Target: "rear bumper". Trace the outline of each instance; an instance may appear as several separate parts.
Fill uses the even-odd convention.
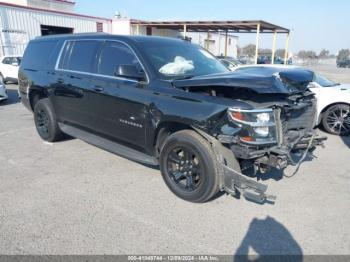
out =
[[[30,102],[26,93],[20,92],[21,103],[30,111],[33,111],[31,107]]]

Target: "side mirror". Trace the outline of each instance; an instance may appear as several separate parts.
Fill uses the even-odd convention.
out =
[[[115,76],[123,77],[133,79],[140,81],[146,80],[145,79],[145,75],[143,71],[138,70],[136,66],[134,65],[119,65],[116,69],[114,75],[115,73]]]
[[[13,62],[12,65],[15,66],[19,66],[18,62]]]

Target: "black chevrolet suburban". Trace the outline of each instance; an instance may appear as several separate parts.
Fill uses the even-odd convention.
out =
[[[159,166],[164,180],[171,191],[181,198],[193,202],[204,202],[212,198],[220,190],[258,202],[274,201],[274,196],[266,194],[267,186],[245,175],[245,171],[252,170],[262,173],[274,168],[282,170],[289,164],[297,164],[292,154],[311,151],[324,140],[314,132],[316,102],[314,94],[307,88],[313,77],[312,72],[299,69],[273,74],[261,74],[230,72],[212,55],[202,48],[180,39],[140,36],[119,36],[107,34],[75,34],[67,35],[39,37],[28,44],[19,71],[19,88],[24,106],[34,112],[35,126],[42,139],[53,142],[63,138],[64,133],[143,164]]]

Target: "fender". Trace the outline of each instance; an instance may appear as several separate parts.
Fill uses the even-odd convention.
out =
[[[257,182],[251,179],[246,178],[244,174],[241,173],[241,169],[238,161],[231,150],[221,144],[218,140],[204,132],[194,127],[193,128],[194,130],[208,141],[211,145],[214,152],[217,157],[216,161],[217,161],[219,169],[220,181],[220,190],[239,198],[241,194],[244,197],[248,200],[261,204],[265,202],[274,203],[276,199],[276,196],[267,194],[266,193],[268,186]]]

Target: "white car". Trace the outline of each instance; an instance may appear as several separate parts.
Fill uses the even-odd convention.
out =
[[[8,97],[5,84],[1,82],[1,79],[0,81],[0,104],[3,101],[8,99]]]
[[[310,90],[315,93],[317,100],[317,111],[318,111],[316,124],[318,125],[322,124],[323,128],[329,133],[337,135],[350,135],[350,84],[342,84],[336,83],[317,73],[314,72],[314,80],[309,86]],[[270,68],[271,74],[283,71],[297,68],[312,71],[308,69],[294,66],[272,65],[244,65],[233,69],[232,71],[244,71],[252,73],[257,73],[260,68]]]
[[[6,81],[17,82],[18,80],[18,71],[22,58],[21,56],[14,55],[12,56],[4,56],[0,58],[0,80],[4,83],[8,82]]]

